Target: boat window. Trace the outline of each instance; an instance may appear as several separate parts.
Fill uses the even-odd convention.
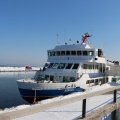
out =
[[[75,77],[70,77],[70,81],[73,82],[75,82]]]
[[[93,56],[94,54],[94,52],[93,51],[89,51],[89,56]]]
[[[59,82],[63,82],[62,77],[63,76],[59,76]]]
[[[56,56],[60,56],[60,51],[56,51]]]
[[[77,51],[77,55],[81,55],[81,51]]]
[[[98,85],[98,79],[95,80],[95,85]]]
[[[45,63],[44,67],[47,68],[48,68],[49,64],[50,63]]]
[[[59,63],[55,63],[52,67],[52,68],[57,69],[59,65]]]
[[[51,75],[50,78],[51,81],[54,81],[54,76]]]
[[[98,49],[98,57],[102,57],[103,55],[103,53],[101,49]]]
[[[48,68],[52,68],[52,67],[54,63],[50,63],[48,67]]]
[[[61,54],[62,56],[65,55],[65,51],[61,51]]]
[[[63,82],[70,82],[70,79],[69,81],[68,76],[63,76]]]
[[[116,78],[112,78],[112,82],[116,82],[118,80]]]
[[[48,56],[50,56],[50,54],[52,53],[48,52]]]
[[[66,64],[64,63],[60,63],[58,67],[58,69],[64,69]]]
[[[87,64],[83,64],[83,69],[87,69],[88,67],[88,65]]]
[[[90,82],[90,80],[88,80],[87,79],[86,84],[89,84]]]
[[[55,56],[55,52],[53,51],[49,53],[51,53],[50,57],[51,56]]]
[[[90,70],[91,68],[92,70],[92,66],[94,65],[88,65]]]
[[[66,51],[66,55],[70,55],[70,51]]]
[[[106,82],[108,82],[108,78],[106,78]],[[119,80],[119,79],[118,78],[118,80]]]
[[[99,67],[97,63],[95,66],[95,69],[98,69]]]
[[[95,69],[95,65],[93,63],[92,68]]]
[[[102,83],[105,84],[105,78],[102,78]]]
[[[72,63],[69,63],[67,64],[65,69],[71,69],[72,65]]]
[[[73,68],[71,69],[78,69],[79,65],[80,64],[74,64]]]
[[[88,55],[88,51],[83,51],[83,55],[85,56]]]
[[[76,55],[76,51],[71,51],[71,55]]]
[[[63,76],[63,82],[66,82],[67,77],[65,76]]]
[[[94,80],[91,80],[91,83],[94,83]]]
[[[36,79],[36,81],[41,81],[45,80],[45,76],[41,75],[39,75]]]
[[[106,70],[109,70],[109,67],[106,67]]]
[[[49,80],[49,75],[45,75],[45,79],[48,80]]]

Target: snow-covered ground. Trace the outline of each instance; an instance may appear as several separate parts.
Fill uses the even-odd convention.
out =
[[[38,119],[45,120],[74,120],[79,117],[81,116],[82,112],[82,101],[78,101],[80,102],[77,102],[69,104],[56,108],[47,110],[43,112],[41,112],[29,115],[19,118],[13,120],[40,120]],[[106,95],[101,95],[97,96],[87,99],[87,105],[87,109],[86,107],[87,114],[91,112],[92,111],[104,106],[105,105],[113,101],[113,94],[104,94]],[[78,96],[89,93],[96,91],[97,91],[112,87],[110,84],[106,84],[96,88],[92,88],[88,90],[85,92],[81,92],[75,93],[65,96],[61,96],[51,99],[44,100],[38,103],[37,105],[49,103],[56,101],[57,101],[70,98],[71,97]],[[34,106],[32,105],[21,105],[14,108],[8,109],[7,108],[3,111],[0,112],[1,113],[7,112],[14,111],[21,109],[25,109],[23,108]],[[117,94],[117,97],[119,100],[120,96],[119,91]]]
[[[0,67],[0,72],[8,72],[11,71],[9,72],[18,71],[25,71],[25,67]],[[40,70],[40,68],[42,69],[42,67],[36,67],[32,67],[32,69],[33,71],[38,70]]]

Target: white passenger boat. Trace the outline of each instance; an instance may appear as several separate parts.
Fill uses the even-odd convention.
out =
[[[48,58],[47,63],[42,70],[37,71],[37,72],[33,79],[23,79],[17,80],[19,90],[22,97],[29,102],[33,103],[34,102],[48,98],[50,98],[62,95],[66,95],[75,92],[81,92],[91,87],[97,86],[100,87],[100,85],[110,82],[111,82],[112,78],[112,76],[106,75],[106,71],[110,70],[110,66],[116,64],[108,61],[105,57],[103,53],[102,49],[98,49],[94,48],[89,44],[87,42],[87,38],[92,36],[87,33],[85,33],[82,37],[82,43],[78,43],[80,42],[78,40],[76,44],[71,44],[59,45],[54,48],[55,49],[49,50],[47,51],[48,55]]]

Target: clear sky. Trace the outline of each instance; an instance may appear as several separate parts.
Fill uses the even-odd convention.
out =
[[[59,34],[58,41],[59,39],[60,44],[64,44],[65,42],[69,42],[70,37],[72,39],[72,43],[76,43],[77,39],[81,40],[82,33],[89,32],[92,36],[91,41],[94,47],[101,48],[101,45],[106,55],[109,60],[116,60],[120,61],[120,53],[119,55],[120,49],[120,0],[0,0],[0,65],[4,64],[13,65],[37,65],[42,66],[47,60],[47,49],[53,49],[57,43],[57,34]]]

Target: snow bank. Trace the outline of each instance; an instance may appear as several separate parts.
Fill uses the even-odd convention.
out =
[[[7,108],[5,108],[2,112],[2,109],[0,113],[5,112],[9,112],[18,110],[30,107],[30,105],[27,105],[23,104],[25,105],[20,105],[15,107]]]
[[[0,67],[0,72],[7,72],[20,71],[25,71],[25,67]],[[32,67],[32,71],[36,71],[41,69],[40,68],[42,69],[42,67]]]

